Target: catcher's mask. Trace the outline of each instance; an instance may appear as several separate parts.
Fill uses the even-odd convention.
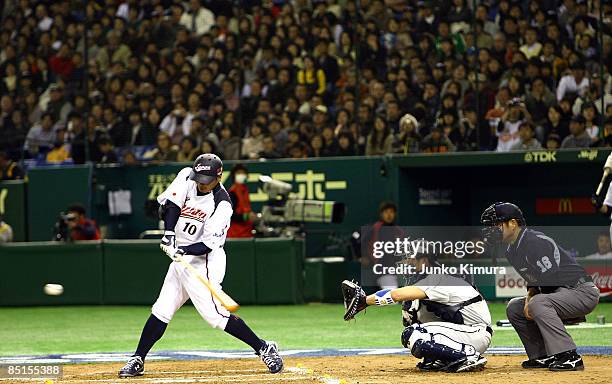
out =
[[[485,209],[481,216],[481,223],[483,224],[482,235],[484,242],[489,246],[495,246],[501,243],[503,238],[503,232],[501,226],[499,225],[514,218],[520,226],[525,226],[526,224],[523,214],[519,207],[514,204],[507,202],[496,202]]]
[[[404,259],[401,263],[406,264],[411,264],[411,260],[418,260],[427,259],[429,266],[441,266],[437,259],[437,255],[432,253],[419,252],[413,257],[406,255]],[[417,273],[405,274],[404,277],[406,285],[415,285],[419,281],[426,277],[427,275],[417,271]]]

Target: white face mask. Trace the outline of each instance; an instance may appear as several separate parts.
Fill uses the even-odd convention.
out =
[[[235,182],[239,184],[244,184],[247,178],[247,174],[241,173],[235,175]]]

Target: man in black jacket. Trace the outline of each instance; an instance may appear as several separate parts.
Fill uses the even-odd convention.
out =
[[[527,283],[527,296],[512,299],[507,306],[507,316],[522,341],[529,359],[521,364],[523,368],[548,368],[552,371],[572,371],[585,369],[582,359],[576,352],[576,345],[564,326],[564,322],[573,321],[581,318],[593,311],[599,300],[599,291],[585,271],[576,261],[572,255],[562,248],[551,238],[542,233],[526,227],[526,222],[521,211],[516,205],[506,202],[497,202],[488,207],[481,216],[481,223],[485,226],[483,232],[485,243],[494,245],[500,242],[507,246],[506,258]]]

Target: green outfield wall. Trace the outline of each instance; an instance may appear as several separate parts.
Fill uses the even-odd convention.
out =
[[[308,257],[337,256],[346,252],[346,245],[342,241],[352,231],[377,219],[379,204],[385,200],[394,200],[399,206],[399,223],[403,225],[476,225],[483,207],[496,200],[512,200],[522,207],[531,225],[608,225],[608,219],[593,212],[587,201],[599,181],[608,150],[587,149],[581,150],[498,153],[472,153],[426,154],[403,156],[335,158],[246,162],[251,173],[247,182],[254,211],[258,211],[267,199],[257,179],[262,174],[293,184],[294,195],[299,198],[340,201],[346,204],[347,214],[342,224],[307,224],[306,252]],[[18,228],[19,240],[42,241],[50,239],[58,213],[75,201],[82,202],[104,230],[107,239],[136,239],[146,229],[155,229],[159,226],[151,202],[171,182],[178,171],[189,164],[169,164],[131,167],[107,166],[92,168],[88,166],[36,168],[29,171],[27,185],[0,183],[0,198],[8,192],[10,223]],[[132,213],[128,215],[110,216],[108,206],[109,191],[130,190]],[[223,180],[226,187],[230,187],[229,171],[235,162],[227,161]]]
[[[0,305],[108,304],[152,304],[159,294],[170,260],[160,250],[158,240],[105,240],[73,243],[41,242],[17,243],[0,245],[0,261],[4,265],[0,270]],[[223,289],[241,304],[296,304],[304,302],[303,253],[303,241],[291,239],[250,239],[246,240],[229,240],[226,245],[227,260],[226,275],[223,282]],[[43,293],[44,284],[61,284],[64,288],[64,294],[57,296],[49,296]]]
[[[245,303],[269,303],[276,300],[269,293],[269,279],[281,276],[285,288],[276,292],[282,302],[300,302],[304,300],[333,301],[339,298],[335,282],[344,276],[355,277],[356,264],[347,260],[339,264],[316,261],[305,263],[301,257],[349,256],[348,240],[351,232],[377,219],[381,201],[392,200],[398,205],[398,223],[407,226],[435,226],[477,225],[481,211],[493,201],[509,200],[521,205],[529,225],[556,226],[609,226],[609,219],[594,212],[589,199],[600,179],[609,150],[588,149],[533,152],[421,154],[405,156],[334,158],[296,160],[246,161],[250,174],[247,184],[254,210],[258,211],[267,200],[257,179],[262,174],[293,184],[293,195],[298,198],[340,201],[346,204],[347,212],[344,222],[339,224],[306,224],[306,240],[298,250],[274,241],[267,248],[265,240],[228,241],[228,275],[224,285]],[[153,302],[168,264],[156,249],[156,242],[138,241],[126,243],[119,240],[136,239],[142,231],[158,228],[153,201],[173,179],[178,171],[189,164],[168,164],[131,167],[103,166],[46,167],[29,169],[27,181],[0,182],[0,212],[13,227],[16,241],[41,241],[50,240],[58,213],[74,202],[82,202],[110,240],[97,244],[74,244],[65,249],[58,244],[41,243],[0,247],[0,258],[17,264],[2,269],[0,305],[47,304],[67,300],[72,303],[113,303],[132,304]],[[42,297],[41,283],[61,279],[80,287],[83,272],[90,274],[86,281],[90,284],[73,297],[68,292],[62,297]],[[109,191],[130,190],[132,213],[116,216],[109,215],[108,201]],[[133,280],[131,268],[146,268],[147,281]],[[224,185],[230,187],[229,171],[236,162],[225,162]],[[30,285],[20,292],[12,290],[20,280]],[[612,280],[605,267],[600,281]],[[286,262],[282,269],[272,270],[270,264],[279,267],[279,260]],[[596,251],[594,247],[582,250],[580,256]],[[299,256],[286,258],[286,253]],[[69,256],[61,257],[65,250]]]

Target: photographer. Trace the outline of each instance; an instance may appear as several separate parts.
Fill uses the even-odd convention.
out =
[[[508,152],[516,144],[520,143],[519,128],[523,122],[531,121],[531,116],[527,110],[526,106],[520,98],[515,97],[508,102],[507,107],[501,118],[501,120],[497,129],[498,142],[496,150],[498,152]]]
[[[66,213],[61,213],[58,221],[55,226],[55,233],[54,240],[59,241],[99,240],[101,238],[99,229],[98,229],[94,220],[85,217],[86,212],[84,206],[80,204],[74,204],[69,206]]]

